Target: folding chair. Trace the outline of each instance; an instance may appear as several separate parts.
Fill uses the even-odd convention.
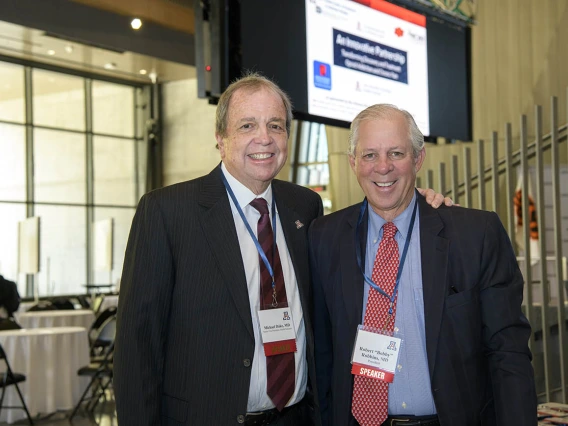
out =
[[[78,376],[90,376],[91,380],[69,418],[70,421],[77,413],[82,403],[87,402],[86,410],[90,413],[93,413],[101,398],[106,402],[106,391],[112,383],[113,373],[113,361],[114,343],[116,331],[116,316],[111,316],[103,325],[100,332],[95,341],[100,343],[101,353],[96,356],[91,358],[91,363],[79,369]],[[87,396],[90,390],[92,392],[91,396]]]
[[[106,323],[109,318],[116,316],[117,312],[117,307],[109,307],[97,315],[97,316],[90,328],[88,334],[91,356],[96,356],[101,354],[97,354],[101,349],[103,347],[108,345],[108,341],[105,339],[101,340],[97,340],[99,337],[103,328],[102,326]]]
[[[0,375],[1,380],[0,385],[2,392],[0,398],[0,412],[2,408],[11,409],[22,409],[25,411],[29,424],[33,426],[33,422],[21,392],[19,388],[18,383],[24,382],[26,379],[25,375],[13,372],[8,361],[6,354],[2,346],[0,344],[0,358],[6,363],[6,371]],[[23,406],[3,406],[5,394],[7,387],[13,385],[14,385],[21,402]]]
[[[105,296],[104,294],[100,294],[96,296],[95,296],[93,300],[92,301],[92,307],[91,307],[95,314],[96,315],[98,315],[103,303]]]

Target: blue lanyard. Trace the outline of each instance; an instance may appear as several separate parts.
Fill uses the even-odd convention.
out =
[[[226,189],[230,196],[250,235],[256,247],[258,252],[268,271],[272,280],[272,288],[275,289],[275,279],[273,270],[258,240],[248,222],[231,188],[223,173],[222,175],[222,179]],[[272,202],[272,214],[273,244],[273,253],[274,255],[276,244],[276,223],[275,202],[275,198],[273,193]]]
[[[368,207],[368,202],[366,197],[361,207],[359,217],[357,222],[355,238],[356,244],[356,250],[357,262],[360,270],[364,277],[365,281],[382,295],[390,299],[390,304],[388,314],[392,316],[394,303],[400,282],[400,280],[408,249],[412,234],[417,210],[417,198],[416,198],[406,239],[402,255],[399,266],[394,289],[393,294],[390,296],[371,279],[365,273],[362,266],[361,250],[360,243],[358,240],[359,232],[359,228],[366,210]]]

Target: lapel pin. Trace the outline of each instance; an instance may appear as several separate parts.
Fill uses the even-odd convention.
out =
[[[305,225],[299,220],[296,220],[295,222],[297,229],[299,229]]]

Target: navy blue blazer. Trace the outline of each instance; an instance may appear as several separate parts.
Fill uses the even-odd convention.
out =
[[[521,311],[523,280],[509,239],[496,213],[456,207],[433,209],[418,195],[420,214],[420,234],[427,359],[431,382],[431,388],[441,426],[472,425],[511,426],[536,425],[536,395],[528,341],[531,331],[530,325]],[[350,361],[357,327],[362,317],[364,282],[356,261],[355,230],[361,203],[314,221],[310,229],[310,263],[313,287],[316,376],[323,421],[324,425],[346,426],[352,421],[351,406],[353,384]],[[364,257],[368,222],[365,216],[358,240]],[[453,285],[459,292],[449,291]]]

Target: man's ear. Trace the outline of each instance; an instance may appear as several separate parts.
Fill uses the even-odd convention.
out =
[[[222,136],[220,134],[216,133],[215,136],[217,143],[217,147],[219,150],[221,154],[221,156],[223,159],[225,154],[224,147],[224,140]]]
[[[355,154],[350,154],[348,155],[349,159],[349,162],[351,167],[354,173],[355,171],[356,173],[356,161]]]
[[[415,163],[415,173],[419,173],[418,172],[421,168],[425,158],[426,154],[425,148],[422,148],[417,157]]]

